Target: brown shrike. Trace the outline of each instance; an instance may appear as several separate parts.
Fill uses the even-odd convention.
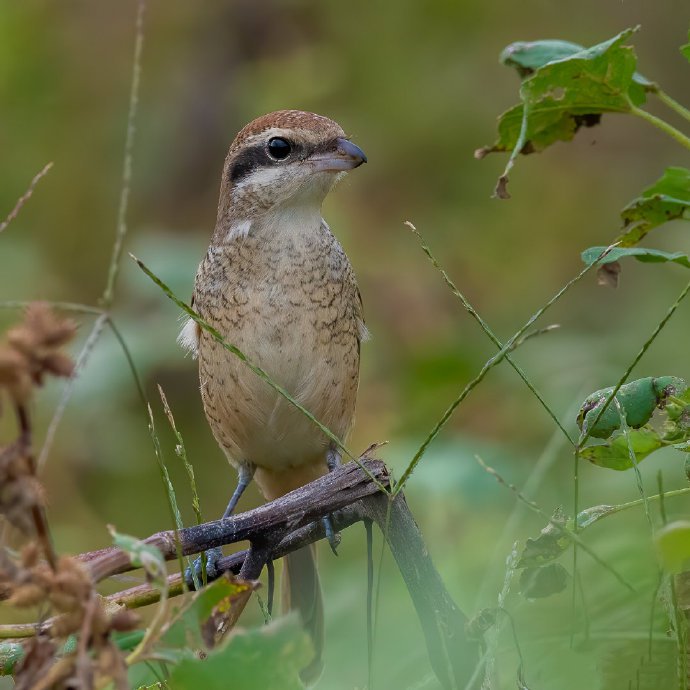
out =
[[[288,391],[321,422],[344,441],[352,428],[359,377],[360,342],[366,335],[359,292],[348,257],[322,217],[323,200],[340,177],[368,160],[362,150],[350,141],[337,123],[317,114],[286,109],[264,115],[242,129],[230,147],[223,170],[217,219],[212,241],[196,275],[193,305],[202,317]],[[224,516],[230,515],[243,491],[254,477],[266,499],[272,500],[323,475],[341,461],[337,450],[316,426],[191,320],[182,331],[180,341],[198,356],[201,394],[205,412],[214,436],[240,477]],[[323,605],[313,546],[287,555],[283,575],[283,609],[296,609],[314,644],[315,658],[302,673],[303,681],[313,682],[322,671]],[[210,552],[210,575],[220,552]]]

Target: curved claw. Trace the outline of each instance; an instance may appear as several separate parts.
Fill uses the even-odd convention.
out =
[[[203,560],[200,555],[192,561],[192,565],[186,569],[184,575],[185,581],[190,590],[194,591],[201,588],[203,581]],[[219,546],[205,551],[206,569],[206,582],[210,582],[218,578],[221,573],[217,566],[218,561],[222,558],[222,550]]]
[[[337,547],[339,546],[341,538],[339,533],[335,532],[330,515],[327,515],[321,518],[327,540],[334,555],[338,556]]]

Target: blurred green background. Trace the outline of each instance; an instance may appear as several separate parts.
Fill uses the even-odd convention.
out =
[[[302,0],[148,3],[127,246],[186,299],[214,225],[220,172],[228,145],[245,122],[269,110],[300,107],[337,119],[370,159],[328,198],[324,214],[348,253],[357,273],[372,339],[364,348],[357,422],[349,447],[359,452],[374,441],[391,441],[380,453],[399,475],[443,410],[495,351],[425,258],[404,220],[415,223],[449,273],[499,336],[505,339],[582,267],[578,252],[616,236],[619,209],[672,164],[684,164],[688,152],[632,116],[604,116],[602,125],[579,133],[575,142],[520,160],[512,176],[510,202],[489,198],[506,158],[473,159],[473,150],[494,140],[496,116],[517,101],[518,76],[496,63],[500,50],[511,41],[558,37],[591,46],[637,23],[643,28],[635,37],[640,71],[688,106],[690,68],[677,49],[687,38],[690,8],[686,1],[499,2],[491,0],[319,3]],[[56,164],[17,219],[0,237],[0,298],[64,300],[94,304],[103,290],[115,229],[134,39],[135,2],[44,2],[0,2],[0,217],[8,213],[35,173],[49,160]],[[475,463],[477,453],[518,486],[524,486],[549,513],[559,504],[572,507],[572,453],[561,444],[553,423],[510,368],[502,364],[462,405],[410,480],[406,494],[441,574],[460,606],[470,613],[495,603],[512,541],[535,535],[543,525]],[[78,382],[45,471],[51,525],[60,551],[79,552],[108,544],[107,523],[142,537],[170,523],[141,403],[121,349],[106,331]],[[523,647],[526,679],[539,688],[598,687],[597,670],[636,636],[644,640],[656,573],[642,510],[607,520],[587,537],[595,548],[640,586],[634,598],[583,554],[580,559],[592,638],[570,649],[568,637],[573,624],[581,640],[586,618],[580,602],[573,622],[569,591],[540,603],[509,602]],[[562,329],[526,344],[514,356],[570,430],[580,401],[592,390],[614,384],[689,277],[681,267],[625,264],[619,290],[602,289],[590,275],[545,317]],[[186,519],[192,521],[188,486],[158,402],[155,383],[164,387],[196,470],[205,518],[220,515],[236,479],[210,435],[199,401],[195,365],[174,343],[180,325],[176,309],[126,257],[117,290],[115,315],[156,408],[158,428]],[[327,667],[319,688],[362,688],[366,681],[364,530],[346,532],[338,560],[322,549],[323,584],[327,599]],[[383,559],[375,679],[382,688],[435,687],[411,604],[389,556]],[[690,333],[687,305],[678,312],[634,374],[688,376],[683,358]],[[637,498],[633,475],[582,466],[581,506]],[[681,455],[663,451],[646,462],[642,471],[651,494],[660,467],[667,487],[683,485]],[[654,233],[645,245],[673,251],[687,249],[686,228],[678,222]],[[498,665],[506,687],[514,687],[517,663],[510,635],[502,635]],[[50,382],[34,409],[41,431],[49,421],[64,384]],[[687,514],[687,502],[668,504],[670,515]],[[260,501],[254,489],[242,500],[244,509]],[[80,317],[82,342],[93,320]],[[0,422],[5,438],[12,433],[11,419]],[[18,316],[3,310],[3,327]]]

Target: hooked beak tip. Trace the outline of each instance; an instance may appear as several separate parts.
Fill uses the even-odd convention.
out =
[[[362,164],[367,162],[367,158],[364,152],[356,145],[346,138],[340,137],[336,141],[336,148],[326,153],[317,155],[312,157],[309,161],[315,172],[345,172],[358,167]]]

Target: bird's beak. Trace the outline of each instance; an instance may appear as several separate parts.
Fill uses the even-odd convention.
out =
[[[343,138],[337,138],[333,149],[315,154],[308,159],[308,162],[312,167],[315,172],[338,172],[351,170],[367,162],[367,158],[364,152],[356,145],[347,139]]]

